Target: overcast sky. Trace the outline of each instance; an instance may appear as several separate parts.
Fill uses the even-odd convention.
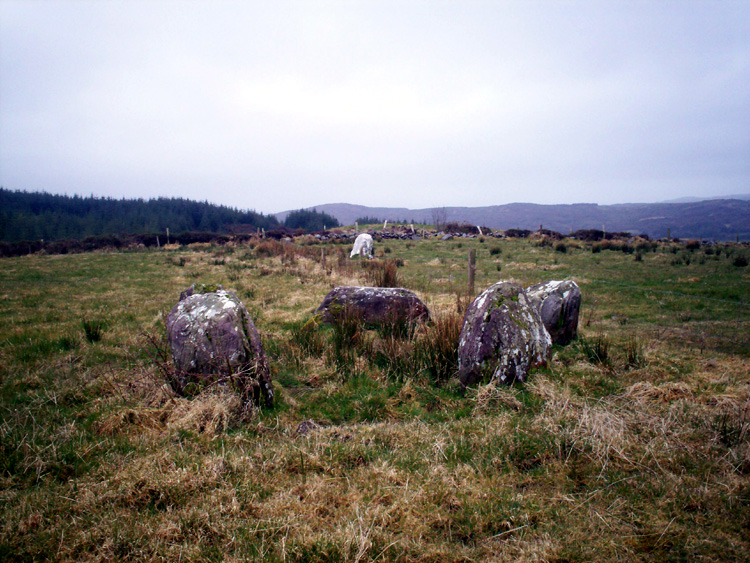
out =
[[[335,202],[394,207],[479,206],[508,203],[649,202],[688,196],[706,197],[750,192],[750,1],[408,1],[305,1],[1,0],[0,5],[0,186],[10,189],[126,198],[172,196],[203,200],[267,213]]]

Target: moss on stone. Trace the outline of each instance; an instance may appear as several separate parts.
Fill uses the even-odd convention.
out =
[[[196,284],[193,290],[193,294],[197,294],[214,293],[221,289],[221,286],[217,284]]]

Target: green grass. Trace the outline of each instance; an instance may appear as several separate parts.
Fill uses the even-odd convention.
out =
[[[2,259],[0,310],[4,320],[0,348],[0,560],[277,561],[453,561],[486,560],[563,561],[750,561],[750,306],[750,269],[740,264],[748,249],[731,245],[708,249],[634,242],[628,248],[564,241],[565,249],[527,239],[390,241],[375,244],[376,255],[398,265],[396,278],[426,301],[438,323],[412,331],[387,331],[352,325],[350,334],[308,323],[314,310],[332,286],[369,282],[380,268],[347,259],[349,247],[304,239],[297,245],[267,242],[234,248],[199,245],[190,248]],[[582,287],[581,340],[555,350],[551,366],[532,375],[526,385],[512,388],[481,386],[461,393],[449,344],[466,303],[468,250],[477,252],[476,293],[502,278],[526,285],[571,277]],[[158,350],[164,350],[164,316],[191,283],[219,283],[238,292],[257,324],[270,361],[278,399],[274,409],[246,413],[232,393],[206,392],[190,400],[174,396],[164,384]],[[316,423],[308,432],[297,431],[304,420]]]

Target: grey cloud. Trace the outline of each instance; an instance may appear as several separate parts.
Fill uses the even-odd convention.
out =
[[[133,197],[171,195],[205,199],[268,212],[334,201],[393,206],[484,205],[521,201],[545,203],[650,201],[689,195],[709,196],[747,191],[750,177],[750,4],[743,2],[330,2],[43,2],[3,1],[0,5],[0,184],[8,188]]]

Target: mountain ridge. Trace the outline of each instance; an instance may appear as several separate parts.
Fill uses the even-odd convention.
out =
[[[750,240],[750,195],[745,199],[709,199],[696,201],[602,205],[591,203],[559,204],[552,205],[544,204],[518,203],[479,207],[441,207],[414,209],[395,207],[375,207],[345,203],[324,204],[307,208],[333,215],[342,225],[349,225],[361,217],[375,217],[381,220],[434,224],[439,218],[441,223],[457,222],[504,230],[517,228],[535,230],[541,227],[566,234],[579,229],[597,229],[647,235],[652,238],[668,237],[721,240]],[[292,210],[274,214],[281,222]]]

